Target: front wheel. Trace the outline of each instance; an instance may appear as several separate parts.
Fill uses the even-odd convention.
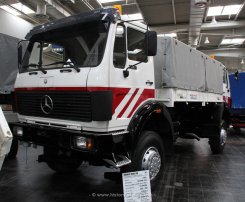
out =
[[[157,181],[161,179],[161,175],[163,174],[165,163],[165,157],[164,146],[161,138],[156,132],[152,131],[144,131],[139,139],[134,152],[132,156],[132,162],[129,166],[122,168],[122,172],[128,172],[144,170],[149,170],[149,175],[152,189],[154,189],[157,183]]]
[[[210,146],[211,149],[214,154],[218,154],[223,152],[226,142],[227,136],[227,127],[225,121],[222,121],[219,128],[219,134],[218,132],[217,136],[209,138],[209,142]]]
[[[45,161],[50,168],[58,173],[63,173],[70,174],[76,171],[81,164],[82,162],[82,160],[77,153],[73,151],[69,151],[63,150],[58,148],[44,147],[44,151]]]

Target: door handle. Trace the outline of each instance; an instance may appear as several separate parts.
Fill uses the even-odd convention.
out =
[[[39,73],[35,72],[30,72],[29,75],[37,75]]]
[[[149,81],[144,82],[148,85],[153,85],[153,82],[148,80]]]
[[[73,71],[70,69],[61,69],[60,72],[63,73],[68,73]]]

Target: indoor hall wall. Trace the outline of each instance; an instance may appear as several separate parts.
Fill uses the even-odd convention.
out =
[[[0,10],[0,33],[8,35],[16,38],[23,39],[24,39],[26,34],[34,27],[34,25],[16,16],[12,15],[1,9]]]

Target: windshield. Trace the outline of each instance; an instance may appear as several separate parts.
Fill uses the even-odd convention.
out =
[[[34,71],[40,69],[50,69],[68,67],[94,67],[99,65],[102,60],[106,43],[107,36],[108,30],[108,24],[98,23],[91,23],[84,25],[80,25],[76,27],[69,29],[50,32],[38,36],[31,40],[29,44],[23,60],[22,65],[21,72],[30,71]]]

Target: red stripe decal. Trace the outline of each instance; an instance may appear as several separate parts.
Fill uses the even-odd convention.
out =
[[[86,90],[91,91],[101,91],[110,90],[110,88],[108,87],[87,87],[89,88],[83,87],[28,87],[26,88],[15,88],[15,91],[88,91]]]
[[[154,98],[155,96],[155,91],[151,89],[144,89],[144,90],[141,95],[137,101],[135,105],[129,114],[127,118],[130,118],[135,111],[141,103],[150,98]]]
[[[232,124],[233,127],[238,127],[245,128],[245,123],[239,123],[235,124]]]
[[[122,101],[126,95],[127,95],[130,90],[130,88],[110,88],[110,90],[112,90],[113,95],[113,99],[112,114],[116,113],[115,112],[115,110]]]
[[[121,118],[124,113],[127,109],[134,98],[137,94],[139,90],[138,88],[137,88],[134,93],[133,93],[131,97],[126,104],[122,110],[117,117],[117,118]]]

